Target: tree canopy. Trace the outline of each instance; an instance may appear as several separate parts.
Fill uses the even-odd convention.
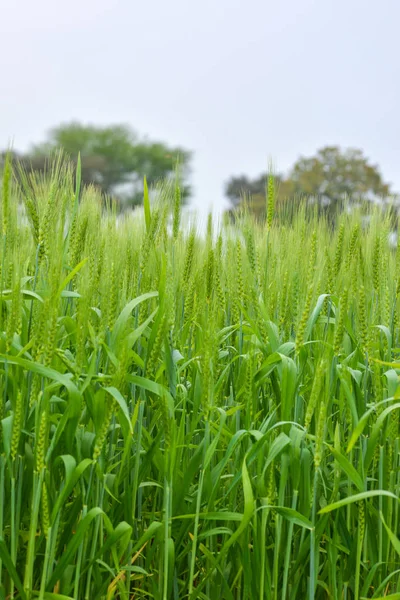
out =
[[[277,187],[277,204],[289,202],[302,197],[306,197],[310,203],[317,204],[320,209],[328,213],[333,212],[347,203],[352,204],[364,201],[374,202],[386,198],[392,194],[389,184],[384,182],[381,174],[377,166],[370,163],[361,150],[355,149],[342,150],[336,146],[328,146],[321,149],[312,157],[302,157],[294,164],[287,177],[281,175],[275,176]],[[242,206],[244,201],[257,216],[265,216],[265,186],[268,175],[264,174],[252,180],[244,176],[230,178],[226,186],[226,194],[234,207]]]
[[[143,197],[143,180],[145,175],[149,186],[173,176],[178,162],[185,199],[189,197],[190,189],[187,184],[187,179],[191,153],[181,147],[172,147],[160,142],[152,142],[141,138],[127,125],[120,125],[101,127],[73,122],[53,128],[44,142],[34,145],[28,153],[17,156],[22,162],[36,170],[44,169],[46,161],[53,152],[61,148],[76,163],[79,153],[81,157],[82,183],[93,184],[101,189],[104,194],[116,197],[122,204],[133,205],[140,203]]]

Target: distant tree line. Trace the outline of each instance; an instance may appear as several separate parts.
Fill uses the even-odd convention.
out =
[[[71,122],[51,129],[44,141],[31,147],[27,153],[13,152],[13,158],[19,161],[27,170],[43,171],[56,150],[62,149],[74,164],[81,156],[81,175],[83,183],[95,185],[106,195],[117,199],[121,208],[134,206],[142,202],[144,176],[151,187],[174,176],[178,163],[183,201],[190,199],[189,173],[192,153],[183,148],[141,138],[129,126],[122,124],[102,127]],[[301,157],[293,166],[287,175],[274,174],[276,197],[276,212],[286,215],[296,210],[301,199],[305,199],[310,210],[316,210],[333,220],[338,211],[363,203],[384,203],[397,216],[399,197],[394,194],[389,184],[384,181],[378,167],[370,162],[359,149],[341,149],[337,146],[326,146],[311,157]],[[231,177],[224,188],[232,207],[230,213],[233,217],[237,211],[246,206],[259,219],[264,219],[266,211],[266,196],[265,191],[269,174],[265,172],[253,179],[244,175]],[[4,151],[0,156],[4,160]]]
[[[301,157],[294,165],[286,177],[280,174],[274,175],[276,192],[276,205],[278,212],[289,212],[302,198],[306,198],[310,209],[317,210],[331,218],[340,210],[364,203],[383,203],[387,206],[395,207],[399,199],[393,192],[389,184],[384,181],[378,167],[370,163],[361,150],[355,149],[342,150],[336,146],[328,146],[319,150],[315,156],[307,158]],[[227,182],[225,192],[231,203],[233,212],[245,206],[259,218],[264,219],[266,210],[265,191],[269,173],[265,173],[254,179],[243,176],[233,177]]]
[[[190,188],[187,181],[191,156],[189,151],[180,147],[173,147],[161,142],[155,142],[142,139],[127,125],[115,125],[100,127],[72,122],[68,124],[58,126],[50,131],[45,141],[34,146],[26,153],[13,152],[13,158],[21,163],[27,170],[42,171],[46,168],[46,163],[57,150],[62,149],[75,164],[80,153],[81,160],[81,173],[82,183],[96,185],[106,196],[111,196],[119,200],[120,207],[131,207],[143,201],[143,182],[145,176],[150,187],[175,175],[178,163],[184,201],[190,197]],[[4,160],[5,152],[1,155]]]

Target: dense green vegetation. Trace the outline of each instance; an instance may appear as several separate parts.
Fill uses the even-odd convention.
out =
[[[360,149],[342,149],[336,146],[327,146],[318,150],[314,156],[299,158],[290,170],[287,176],[275,175],[277,194],[277,209],[282,209],[284,215],[288,204],[297,207],[299,198],[307,198],[312,205],[318,204],[320,212],[333,221],[339,212],[361,203],[382,202],[397,215],[398,214],[400,197],[383,178],[377,165],[372,164]],[[268,177],[268,172],[254,179],[245,176],[231,177],[226,186],[226,194],[234,207],[246,205],[247,209],[258,218],[265,218],[265,188]]]
[[[105,126],[86,125],[77,122],[58,125],[50,130],[45,141],[32,146],[27,153],[13,153],[14,159],[31,170],[42,171],[51,163],[51,156],[61,148],[76,165],[79,155],[81,163],[80,169],[82,185],[94,185],[105,195],[112,196],[118,200],[118,209],[123,211],[143,202],[143,181],[145,176],[149,185],[155,185],[161,181],[173,177],[178,163],[180,168],[180,179],[185,201],[190,195],[190,187],[187,181],[191,157],[191,153],[184,148],[171,146],[159,141],[154,142],[141,137],[130,127],[124,124]],[[0,164],[2,164],[9,153],[3,151],[0,155]]]
[[[117,217],[111,205],[105,206],[92,187],[80,191],[79,177],[59,159],[46,181],[37,174],[20,176],[24,188],[17,189],[8,165],[3,176],[1,219],[0,359],[1,363],[0,518],[0,598],[85,599],[117,598],[192,599],[338,599],[400,597],[399,542],[400,443],[399,438],[399,327],[400,253],[387,244],[389,224],[377,209],[368,222],[354,213],[341,215],[335,228],[300,207],[291,223],[283,225],[274,216],[274,185],[269,181],[266,225],[255,224],[247,215],[217,232],[210,219],[205,236],[180,225],[180,187],[167,184],[160,192],[160,204],[150,206],[145,188],[144,215]]]

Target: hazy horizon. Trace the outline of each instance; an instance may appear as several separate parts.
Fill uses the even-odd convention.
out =
[[[33,4],[24,1],[3,6],[0,33],[5,48],[1,60],[3,91],[0,101],[0,147],[6,147],[12,139],[15,150],[26,150],[30,144],[43,140],[49,128],[72,120],[100,125],[128,123],[142,136],[185,147],[194,152],[192,166],[193,204],[203,210],[223,206],[223,185],[231,175],[257,176],[266,169],[268,161],[272,160],[278,172],[286,172],[300,155],[309,156],[325,145],[360,148],[373,163],[378,165],[385,181],[392,183],[394,191],[400,192],[400,121],[397,113],[400,97],[397,27],[400,17],[400,5],[394,0],[385,0],[378,5],[355,0],[351,5],[344,1],[288,0],[278,3],[251,0],[245,5],[237,0],[191,4],[176,0],[165,3],[155,1],[140,5],[127,1],[88,0],[84,3],[72,0],[62,8],[49,0],[41,0]]]

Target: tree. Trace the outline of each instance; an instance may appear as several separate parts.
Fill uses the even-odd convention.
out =
[[[318,151],[316,156],[308,158],[300,158],[295,164],[290,173],[289,178],[293,184],[295,192],[314,197],[327,204],[341,202],[345,197],[351,202],[357,202],[361,200],[376,201],[388,196],[390,192],[390,185],[384,182],[377,166],[370,164],[368,160],[363,154],[361,150],[355,149],[348,149],[342,152],[338,146],[328,146]]]
[[[264,195],[267,177],[267,175],[262,175],[253,180],[250,179],[246,176],[243,175],[238,177],[232,177],[227,183],[225,189],[225,193],[233,206],[236,207],[241,203],[243,196],[249,196]]]
[[[265,173],[253,180],[243,175],[238,177],[233,177],[226,183],[225,192],[233,207],[233,211],[245,207],[258,219],[264,219],[266,212],[266,189],[269,173]],[[278,211],[283,200],[293,195],[292,183],[279,174],[273,174],[276,194],[276,202]]]
[[[342,151],[336,146],[328,146],[319,150],[315,156],[308,158],[301,157],[292,168],[287,178],[277,177],[278,185],[277,204],[294,202],[297,198],[306,197],[311,205],[317,204],[320,211],[331,216],[347,204],[353,204],[363,202],[377,202],[391,195],[390,185],[384,182],[377,166],[370,163],[361,150],[349,149]],[[252,202],[257,208],[262,206],[259,196],[264,194],[265,180],[266,176],[262,176],[252,181],[243,176],[238,178],[233,178],[227,183],[226,192],[234,206],[239,206],[241,196],[239,188],[254,199],[246,202],[251,210]],[[265,201],[263,208],[265,215]]]
[[[101,189],[104,194],[115,197],[124,204],[133,205],[141,203],[143,195],[143,179],[146,175],[148,184],[152,185],[173,175],[178,161],[185,199],[190,194],[186,181],[191,154],[187,151],[177,147],[170,147],[160,142],[151,142],[139,139],[137,135],[129,126],[121,125],[101,127],[71,123],[50,130],[47,141],[34,146],[27,154],[21,156],[22,161],[36,170],[43,170],[46,162],[55,150],[62,148],[75,163],[80,152],[81,157],[82,171],[82,183],[93,184]]]

